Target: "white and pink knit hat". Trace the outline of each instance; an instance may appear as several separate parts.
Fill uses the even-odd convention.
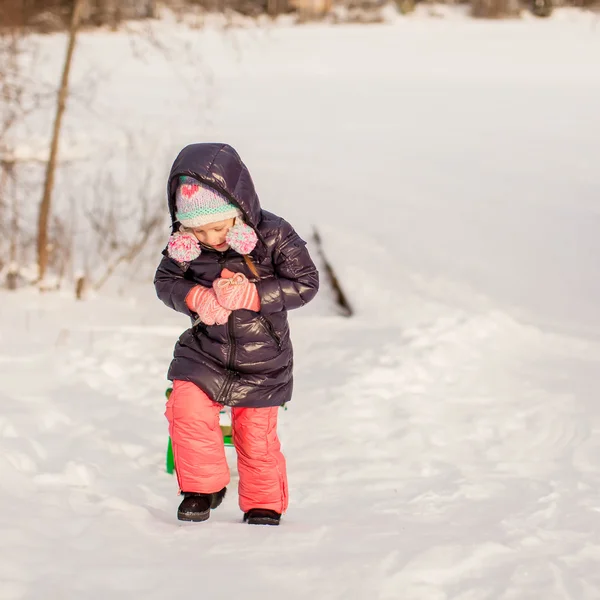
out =
[[[257,235],[253,228],[243,222],[241,211],[221,194],[212,188],[191,177],[181,176],[176,193],[176,218],[183,228],[171,235],[167,248],[169,256],[180,263],[188,263],[199,257],[201,253],[200,245],[194,234],[189,229],[224,220],[235,218],[235,225],[229,229],[226,235],[226,242],[232,249],[242,255],[246,255],[253,251],[258,241]]]
[[[175,198],[176,208],[176,218],[184,227],[189,228],[199,227],[211,223],[241,216],[241,211],[221,194],[212,188],[191,177],[185,176],[180,176]]]

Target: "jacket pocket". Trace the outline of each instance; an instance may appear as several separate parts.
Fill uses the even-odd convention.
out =
[[[281,349],[281,339],[277,334],[272,324],[265,316],[259,314],[259,320],[267,332],[273,339],[276,343],[279,349]]]

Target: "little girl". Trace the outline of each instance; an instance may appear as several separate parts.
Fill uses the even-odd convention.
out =
[[[304,306],[318,293],[319,275],[304,242],[287,221],[261,208],[249,171],[231,145],[202,143],[186,146],[174,161],[168,183],[168,204],[174,228],[154,279],[157,296],[169,307],[190,316],[193,325],[179,337],[167,376],[174,384],[166,408],[179,488],[184,497],[177,511],[180,521],[204,521],[223,500],[230,478],[219,422],[221,405],[230,406],[239,477],[239,503],[246,523],[277,525],[288,504],[286,464],[277,435],[278,408],[292,398],[293,353],[286,311]]]

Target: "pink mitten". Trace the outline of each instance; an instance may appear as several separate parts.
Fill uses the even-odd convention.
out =
[[[207,325],[221,325],[226,323],[231,311],[220,305],[213,289],[199,285],[191,289],[185,300],[187,305],[190,310],[198,314],[201,321]]]
[[[260,310],[260,302],[257,290],[255,284],[250,282],[243,273],[234,273],[225,268],[221,273],[221,277],[213,282],[213,286],[218,302],[224,307],[230,310],[245,309],[251,310],[257,312]]]

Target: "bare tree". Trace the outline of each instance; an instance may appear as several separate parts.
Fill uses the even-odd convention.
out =
[[[25,258],[17,198],[19,166],[27,158],[20,154],[18,146],[20,127],[33,112],[40,108],[50,96],[48,88],[34,78],[31,73],[38,57],[38,49],[36,41],[26,34],[25,28],[16,26],[0,28],[0,257],[0,271],[8,268],[6,275],[7,286],[14,289],[19,278],[19,272]],[[8,17],[15,14],[5,4],[0,11],[0,17]]]
[[[163,225],[167,217],[162,196],[148,191],[146,182],[150,181],[151,175],[150,169],[140,180],[139,190],[124,189],[115,182],[111,173],[102,174],[93,188],[97,194],[90,209],[84,211],[84,215],[89,226],[90,233],[87,237],[87,247],[85,259],[86,285],[98,291],[122,265],[131,265],[141,253],[161,237]],[[132,197],[138,199],[134,202],[130,201]]]
[[[48,227],[51,211],[51,204],[62,120],[65,111],[69,88],[69,79],[75,46],[80,23],[80,14],[85,0],[73,0],[68,42],[60,87],[58,91],[57,104],[49,155],[46,171],[44,189],[39,211],[37,244],[38,264],[38,279],[40,286],[43,286],[49,257],[48,238]]]
[[[6,285],[8,289],[14,290],[17,286],[16,259],[17,259],[19,226],[18,217],[18,208],[15,198],[14,189],[15,185],[14,170],[14,162],[5,158],[0,160],[0,232],[2,235],[3,244],[0,248],[0,272],[6,268]],[[6,265],[3,257],[7,257]]]

